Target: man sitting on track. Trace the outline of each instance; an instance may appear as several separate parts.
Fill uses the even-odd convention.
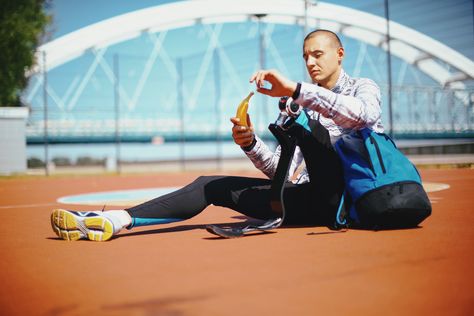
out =
[[[290,178],[297,176],[295,180],[286,182],[284,191],[286,215],[285,223],[312,225],[331,225],[334,221],[339,201],[344,188],[342,169],[333,145],[340,136],[353,130],[368,127],[377,132],[383,132],[381,120],[380,93],[378,86],[370,79],[362,78],[351,78],[342,68],[344,49],[337,35],[329,30],[317,30],[308,34],[304,40],[303,55],[312,83],[296,83],[286,78],[274,70],[261,70],[252,75],[250,82],[256,82],[258,92],[274,97],[291,96],[297,104],[301,105],[309,119],[309,124],[312,132],[305,135],[296,150],[290,169]],[[280,147],[272,153],[261,139],[254,134],[253,126],[240,126],[238,118],[231,118],[233,140],[240,146],[256,167],[270,179],[227,176],[204,176],[176,191],[124,210],[113,210],[105,212],[80,212],[57,209],[51,215],[52,228],[58,236],[67,240],[86,239],[100,241],[107,240],[124,228],[174,222],[188,219],[198,214],[211,204],[230,208],[247,216],[259,219],[267,219],[275,217],[270,205],[270,186],[280,155]],[[294,174],[304,159],[307,167],[299,175]],[[262,87],[265,80],[272,85],[270,89]]]

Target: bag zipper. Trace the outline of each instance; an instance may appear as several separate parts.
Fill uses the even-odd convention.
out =
[[[378,158],[382,169],[382,171],[385,175],[386,171],[385,166],[383,162],[382,156],[378,144],[375,139],[371,134],[369,137],[371,142],[375,147]]]

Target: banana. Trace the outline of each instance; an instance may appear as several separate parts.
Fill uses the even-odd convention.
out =
[[[250,92],[248,96],[244,99],[243,99],[239,105],[237,110],[236,117],[240,119],[240,125],[248,127],[247,117],[247,113],[250,99],[254,94],[254,92]]]

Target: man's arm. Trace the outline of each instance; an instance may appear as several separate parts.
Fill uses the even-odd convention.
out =
[[[256,168],[263,172],[268,178],[273,179],[278,165],[281,154],[281,148],[279,144],[273,153],[262,140],[256,135],[256,144],[252,149],[248,151],[244,151]],[[303,160],[303,157],[299,147],[297,147],[294,154],[289,170],[288,175],[288,179],[291,179]]]
[[[367,126],[372,126],[377,123],[381,116],[380,95],[380,91],[377,85],[370,79],[361,79],[354,96],[349,96],[338,94],[326,89],[313,84],[301,83],[299,94],[295,102],[303,106],[320,113],[325,117],[332,119],[338,125],[344,128],[361,128]]]
[[[322,115],[331,119],[338,125],[344,128],[357,128],[374,125],[379,119],[381,115],[380,96],[380,91],[378,87],[372,80],[366,79],[361,79],[354,96],[346,96],[338,94],[314,84],[304,83],[296,83],[284,77],[275,70],[259,70],[250,77],[250,82],[255,82],[257,86],[257,91],[270,96],[292,96],[296,103],[320,113]],[[263,87],[264,81],[269,81],[272,87],[268,89]]]
[[[235,118],[231,118],[231,121],[234,125],[232,129],[232,136],[236,144],[239,145],[252,162],[256,168],[263,172],[268,178],[273,179],[280,158],[281,150],[279,145],[273,153],[268,147],[258,136],[254,134],[254,129],[249,117],[248,116],[249,127],[246,127],[238,125],[239,121]],[[293,175],[302,161],[302,155],[297,147],[289,171],[289,178]]]

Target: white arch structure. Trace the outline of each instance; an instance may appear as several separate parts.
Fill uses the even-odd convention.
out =
[[[152,33],[189,26],[199,23],[206,24],[214,24],[234,22],[242,22],[255,19],[255,14],[265,14],[261,22],[281,24],[304,24],[305,16],[304,1],[286,0],[241,0],[237,1],[211,0],[188,0],[168,4],[160,5],[120,15],[85,27],[40,46],[37,51],[37,59],[38,63],[32,72],[47,71],[78,57],[88,50],[98,51],[102,48],[137,37],[144,33]],[[441,85],[453,88],[464,88],[462,81],[474,78],[474,62],[451,48],[421,33],[390,20],[391,53],[424,72]],[[318,2],[316,6],[311,6],[307,12],[308,27],[326,28],[383,49],[387,49],[386,32],[386,20],[377,16],[346,7],[322,2]],[[46,65],[42,64],[42,55],[45,51],[47,58]]]

